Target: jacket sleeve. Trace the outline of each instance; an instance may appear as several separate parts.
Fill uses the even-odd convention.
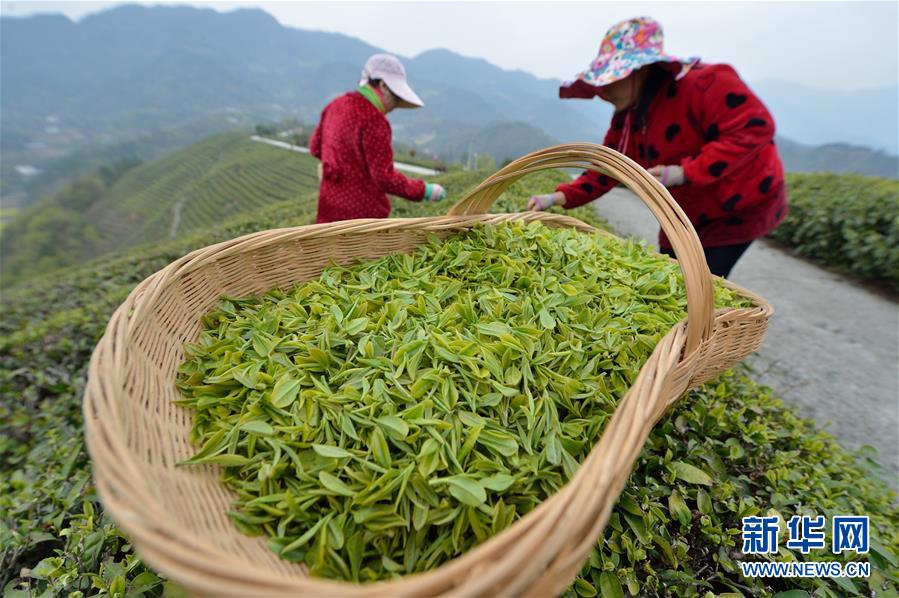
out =
[[[568,209],[576,208],[600,197],[617,185],[618,181],[608,176],[592,170],[585,170],[579,177],[570,183],[564,183],[557,186],[556,191],[560,191],[565,195],[566,201],[564,207]],[[613,118],[602,144],[612,149],[618,149],[622,131],[624,126],[625,113],[617,113]]]
[[[321,161],[322,153],[322,143],[321,134],[322,124],[326,113],[323,110],[319,122],[315,128],[310,140],[309,145],[310,154]]]
[[[706,141],[698,153],[682,162],[687,183],[697,186],[709,185],[725,178],[739,166],[752,159],[755,154],[774,139],[775,127],[772,116],[764,105],[739,77],[734,69],[726,64],[710,68],[694,81],[689,102],[690,110]],[[704,91],[698,86],[704,76],[708,86]]]
[[[385,117],[368,121],[361,131],[362,151],[371,177],[382,192],[414,201],[422,201],[425,191],[425,182],[421,180],[410,179],[395,170],[393,160],[391,127]]]

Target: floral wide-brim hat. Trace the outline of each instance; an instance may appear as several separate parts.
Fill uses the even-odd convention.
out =
[[[685,60],[663,52],[663,35],[661,25],[656,21],[647,17],[637,17],[619,23],[610,28],[602,42],[597,56],[588,69],[578,74],[574,80],[564,82],[559,89],[559,97],[564,99],[573,98],[591,99],[598,94],[598,88],[625,78],[633,72],[644,66],[655,63],[667,63],[677,70],[677,78],[681,77],[700,60],[696,56]]]

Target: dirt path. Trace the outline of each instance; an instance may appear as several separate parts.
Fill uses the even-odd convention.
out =
[[[170,229],[170,238],[176,238],[180,226],[181,216],[181,212],[186,198],[181,198],[172,206],[173,216],[173,220]]]
[[[854,449],[867,444],[876,448],[878,461],[884,466],[884,476],[895,488],[899,488],[899,306],[892,300],[862,287],[848,279],[793,256],[771,243],[763,241],[753,244],[730,274],[733,281],[765,297],[777,309],[762,348],[747,361],[755,371],[755,379],[771,388],[800,414],[829,429],[847,448]],[[617,189],[595,202],[596,212],[622,234],[645,238],[655,245],[658,226],[648,209],[629,191]]]

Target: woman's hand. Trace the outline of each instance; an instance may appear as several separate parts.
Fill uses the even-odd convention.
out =
[[[534,195],[530,197],[528,204],[527,209],[533,211],[544,211],[555,205],[565,205],[565,195],[561,192],[556,192],[550,194]]]
[[[424,201],[428,202],[439,201],[445,199],[447,194],[445,189],[441,185],[434,183],[426,183],[425,193],[423,199]]]
[[[681,185],[685,183],[684,171],[683,167],[679,165],[659,165],[648,169],[648,172],[656,178],[667,188]]]

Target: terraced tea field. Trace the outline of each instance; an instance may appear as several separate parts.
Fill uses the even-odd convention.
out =
[[[115,184],[106,197],[91,208],[88,218],[95,223],[101,239],[101,253],[141,243],[177,237],[221,222],[234,215],[253,212],[284,200],[310,201],[309,192],[317,188],[316,160],[311,157],[252,142],[243,133],[229,133],[216,136],[131,171]]]

